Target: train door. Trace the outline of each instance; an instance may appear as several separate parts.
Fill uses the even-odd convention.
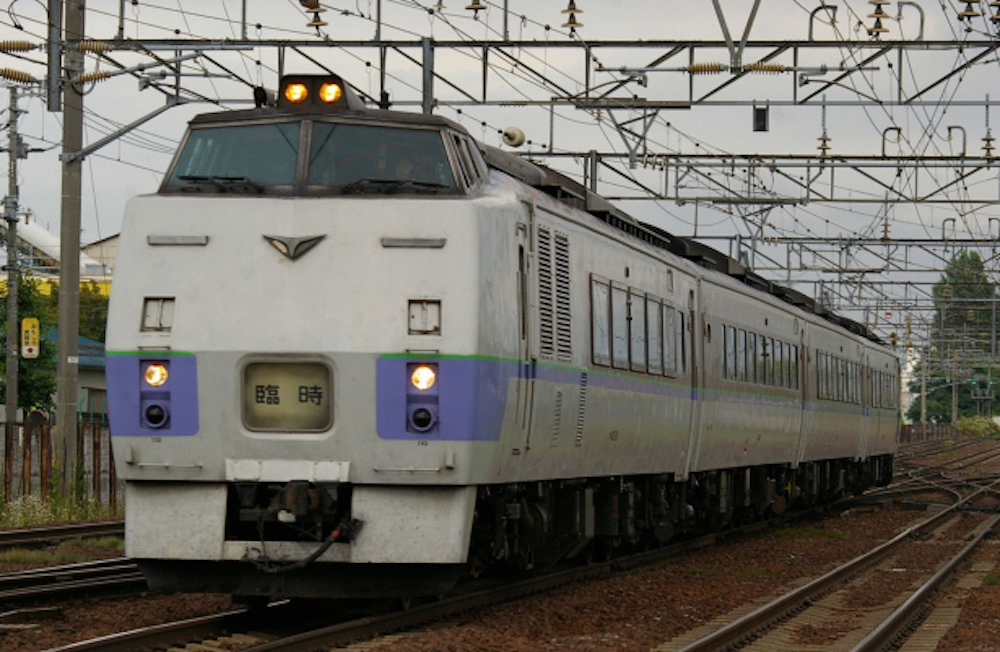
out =
[[[517,441],[519,445],[518,454],[526,454],[530,446],[530,431],[532,420],[533,394],[537,360],[536,341],[532,335],[535,331],[534,326],[533,295],[535,268],[532,246],[532,237],[534,222],[534,207],[526,203],[527,221],[517,223],[518,271],[518,314],[519,328],[518,365],[516,388],[517,395],[516,414]]]
[[[816,395],[813,386],[813,375],[809,373],[811,358],[809,350],[809,340],[807,336],[807,325],[805,321],[799,328],[797,319],[795,320],[798,337],[799,351],[797,369],[799,383],[800,417],[799,445],[794,467],[797,468],[799,464],[804,458],[807,445],[808,435],[815,426],[813,420],[814,411],[808,409],[810,397]]]
[[[704,342],[706,335],[706,316],[699,311],[698,299],[695,289],[691,289],[688,293],[685,317],[683,343],[681,347],[684,357],[690,385],[690,403],[688,441],[685,458],[683,462],[683,475],[677,480],[686,480],[698,453],[701,418],[701,407],[704,400],[704,385],[701,380],[702,374],[701,364],[703,360]],[[698,278],[696,287],[700,290],[701,282]]]
[[[872,410],[870,409],[871,399],[869,390],[870,386],[870,362],[867,353],[862,350],[860,358],[861,359],[860,382],[861,386],[860,391],[860,410],[861,426],[859,430],[860,436],[858,455],[859,460],[865,460],[867,456],[867,442],[869,433],[870,417]],[[877,424],[870,424],[876,427],[873,428],[876,437],[878,432]]]

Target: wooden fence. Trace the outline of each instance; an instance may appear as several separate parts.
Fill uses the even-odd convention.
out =
[[[4,502],[9,503],[27,495],[34,495],[46,499],[50,496],[53,482],[53,450],[51,433],[53,427],[47,420],[30,418],[26,422],[14,424],[14,428],[9,429],[3,424],[4,439],[2,468]],[[103,419],[83,418],[77,425],[79,447],[76,455],[81,462],[82,479],[83,498],[107,504],[113,512],[122,497],[122,488],[115,475],[108,423]]]
[[[950,439],[958,437],[958,432],[957,427],[949,423],[931,423],[929,424],[911,424],[902,426],[900,434],[900,442],[905,443],[916,442],[935,439]]]

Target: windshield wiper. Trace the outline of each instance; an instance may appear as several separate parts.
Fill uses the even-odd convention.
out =
[[[197,185],[201,184],[214,186],[218,190],[223,192],[246,193],[263,193],[265,189],[263,185],[256,182],[246,177],[238,176],[214,176],[192,175],[179,175],[178,178],[188,183]]]
[[[452,190],[449,186],[434,182],[407,180],[371,178],[363,178],[342,186],[341,190],[342,194],[368,194],[425,193],[435,193],[445,190]]]

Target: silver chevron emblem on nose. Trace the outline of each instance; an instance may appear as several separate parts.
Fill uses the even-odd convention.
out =
[[[264,234],[263,237],[265,239],[280,252],[287,257],[292,260],[299,258],[328,236],[324,235],[320,235],[297,237],[269,235]]]

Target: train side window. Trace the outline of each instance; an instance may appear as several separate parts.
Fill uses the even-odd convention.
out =
[[[478,152],[477,148],[470,144],[469,138],[461,137],[460,142],[461,148],[466,159],[469,165],[469,171],[470,177],[473,181],[473,184],[477,184],[482,176],[481,170],[477,163],[477,159],[476,155]]]
[[[616,368],[629,369],[629,341],[628,308],[628,293],[627,289],[612,284],[611,293],[611,322],[612,344],[612,366]]]
[[[463,148],[463,143],[461,138],[455,134],[451,134],[458,164],[459,171],[466,187],[472,187],[476,181],[473,175],[473,166],[466,148]]]
[[[757,371],[758,383],[765,385],[767,384],[767,380],[766,361],[768,356],[767,349],[767,338],[762,335],[758,335],[757,357]]]
[[[827,400],[831,400],[834,398],[834,394],[832,378],[832,358],[828,353],[824,353],[824,362],[822,371],[823,375],[825,389],[824,396]]]
[[[676,346],[675,348],[676,352],[677,372],[682,374],[686,372],[685,343],[685,319],[683,311],[676,311]]]
[[[817,350],[815,354],[816,381],[817,397],[821,399],[825,398],[826,389],[825,376],[823,368],[825,355],[821,352]]]
[[[663,362],[662,339],[663,330],[662,323],[663,316],[660,301],[647,296],[646,308],[648,347],[648,373],[660,375],[663,371]]]
[[[792,359],[791,352],[792,348],[791,344],[786,342],[784,345],[784,354],[783,358],[784,362],[784,368],[785,388],[793,388],[792,369]]]
[[[773,352],[774,354],[775,380],[774,384],[779,387],[785,386],[784,371],[784,352],[783,343],[779,340],[774,340],[774,347]]]
[[[647,368],[646,333],[646,315],[645,311],[646,305],[644,294],[631,289],[629,289],[629,318],[631,365],[632,370],[645,372]]]
[[[796,345],[792,345],[791,350],[791,370],[793,389],[797,390],[800,388],[799,371],[799,347]]]
[[[663,304],[663,326],[664,374],[670,375],[675,374],[677,370],[676,359],[676,350],[675,317],[677,313],[673,307],[667,304]]]
[[[730,380],[736,380],[736,332],[734,327],[723,325],[724,332],[723,345],[724,349],[723,354],[724,354],[723,377]]]
[[[737,380],[744,382],[747,380],[746,355],[746,331],[740,328],[736,334],[736,346]]]
[[[757,338],[756,334],[748,331],[746,348],[747,352],[747,382],[756,383],[757,381],[756,346]]]
[[[774,338],[766,337],[765,355],[766,383],[768,385],[775,385],[775,342]]]
[[[610,287],[608,283],[592,277],[591,284],[592,330],[592,345],[593,361],[595,365],[606,366],[611,366],[610,337]]]

